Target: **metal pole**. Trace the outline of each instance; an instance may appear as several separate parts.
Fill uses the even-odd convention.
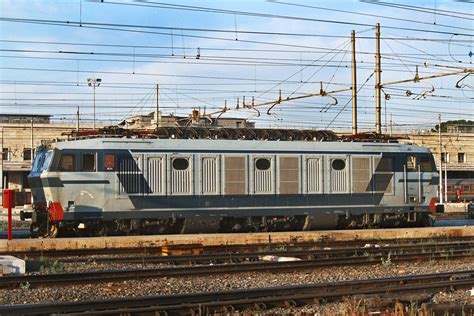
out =
[[[95,95],[96,83],[94,79],[93,86],[93,128],[95,131],[96,127],[96,100]]]
[[[375,89],[376,113],[376,133],[381,135],[381,78],[381,67],[380,44],[380,25],[378,22],[376,25],[376,63],[375,67],[376,79]]]
[[[355,135],[357,134],[357,82],[356,61],[356,51],[355,32],[353,29],[351,34],[352,50],[352,134]]]
[[[390,113],[390,136],[392,136],[393,130],[393,126],[392,113]]]
[[[3,155],[4,137],[4,130],[2,126],[1,131],[1,147],[2,153],[0,158],[1,158],[0,178],[0,188],[3,189],[4,187],[3,167]],[[2,202],[3,204],[3,199]]]
[[[407,167],[405,163],[403,166],[403,179],[404,197],[404,203],[406,204],[408,202],[407,193]]]
[[[448,202],[447,189],[447,180],[448,176],[447,171],[447,163],[446,161],[444,165],[445,169],[444,185],[443,190],[444,188],[444,192],[445,198],[444,199],[446,203]]]
[[[7,189],[2,191],[2,205],[3,207],[8,209],[7,218],[7,236],[8,240],[12,240],[12,208],[15,207],[15,190],[9,189]]]
[[[422,179],[421,168],[419,164],[418,164],[417,168],[418,174],[418,198],[417,200],[419,204],[421,204],[422,194]]]
[[[439,200],[440,204],[443,204],[443,182],[442,177],[443,179],[442,166],[442,146],[441,127],[441,114],[439,114],[438,117],[438,121],[439,141],[439,152],[440,150],[439,159]]]
[[[79,106],[77,109],[77,123],[76,130],[79,131],[80,127],[80,117]]]
[[[7,238],[8,240],[12,240],[12,207],[11,202],[10,200],[8,205],[7,222]],[[8,196],[8,199],[10,199],[10,196]],[[13,190],[8,190],[11,191]]]
[[[30,156],[31,164],[30,166],[32,167],[35,155],[34,138],[34,118],[32,115],[31,120],[31,143]],[[31,195],[30,199],[30,203],[33,203],[33,198]]]
[[[33,162],[34,158],[34,118],[32,115],[31,120],[31,146],[30,153],[31,159]]]
[[[160,125],[159,104],[159,86],[160,85],[156,84],[156,99],[155,116],[155,126],[157,129]]]

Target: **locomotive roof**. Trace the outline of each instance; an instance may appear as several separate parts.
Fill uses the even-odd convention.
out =
[[[287,151],[291,152],[300,151],[327,151],[344,153],[349,152],[411,152],[426,153],[430,151],[426,148],[408,144],[392,143],[341,142],[343,141],[324,142],[312,141],[281,141],[241,140],[219,140],[197,139],[147,139],[117,138],[111,137],[109,138],[92,138],[59,142],[52,144],[55,148],[60,149],[100,150],[109,149],[115,149],[137,151],[145,151],[149,150],[158,151],[161,149],[165,151],[234,151],[283,152]]]

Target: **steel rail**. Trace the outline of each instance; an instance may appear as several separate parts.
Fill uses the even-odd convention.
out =
[[[391,252],[404,253],[422,252],[446,250],[463,250],[474,249],[474,242],[457,242],[453,243],[424,244],[402,245],[393,245],[377,247],[353,248],[345,248],[309,250],[268,251],[258,252],[236,253],[206,254],[187,255],[165,256],[160,255],[158,256],[121,256],[65,258],[57,260],[61,262],[86,262],[107,263],[111,262],[128,263],[150,263],[183,264],[208,263],[220,263],[231,262],[252,261],[257,260],[262,257],[270,255],[274,256],[293,257],[312,259],[319,257],[324,257],[324,258],[340,256],[357,256]]]
[[[330,300],[336,300],[343,297],[357,295],[392,295],[423,292],[455,288],[471,288],[474,284],[474,269],[465,271],[449,272],[408,276],[357,280],[263,288],[242,289],[229,291],[211,292],[136,297],[132,298],[120,298],[104,300],[34,304],[8,305],[0,306],[0,314],[4,315],[62,313],[85,313],[89,315],[122,314],[130,313],[141,314],[155,311],[185,314],[200,313],[204,314],[214,311],[227,312],[248,307],[260,309],[281,305],[294,306],[323,299]]]
[[[125,280],[134,280],[152,278],[175,277],[183,277],[205,275],[225,274],[251,272],[281,272],[293,271],[301,269],[311,269],[336,266],[347,266],[377,264],[381,264],[382,260],[393,262],[400,262],[439,259],[456,259],[470,257],[474,256],[473,252],[469,250],[454,250],[456,251],[410,254],[395,254],[389,258],[382,255],[372,256],[351,257],[325,258],[306,260],[283,262],[270,262],[264,261],[215,265],[181,266],[143,269],[121,270],[110,270],[89,272],[71,273],[40,274],[30,275],[6,276],[0,278],[0,288],[14,288],[24,284],[29,284],[30,287],[51,286],[63,286],[73,284],[83,284],[118,281]]]

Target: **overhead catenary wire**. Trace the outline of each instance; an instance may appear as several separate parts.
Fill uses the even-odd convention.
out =
[[[52,51],[22,50],[0,49],[2,51],[20,54],[25,53],[70,55],[77,54],[85,56],[87,58],[48,57],[33,55],[3,55],[2,58],[35,59],[42,59],[72,61],[76,62],[83,61],[134,63],[179,63],[215,65],[237,65],[252,66],[256,65],[269,66],[319,66],[314,64],[314,60],[306,59],[304,65],[301,60],[294,58],[260,57],[236,56],[200,56],[199,60],[198,58],[179,59],[180,55],[174,56],[163,54],[146,56],[144,55],[136,56],[126,53],[122,54],[114,53],[81,52],[67,51]],[[416,66],[421,64],[417,60],[425,60],[427,59],[406,57],[402,59],[399,54],[394,53],[395,58],[387,57],[383,56],[383,58],[394,61],[400,61],[402,64]],[[317,61],[326,62],[327,67],[335,67],[329,63],[336,63],[331,60],[318,59]],[[388,67],[395,67],[401,64],[393,62],[387,62],[383,64]],[[436,68],[449,67],[446,65],[431,65],[427,64],[427,67]],[[433,55],[433,60],[452,63],[452,61],[434,57]],[[370,66],[373,62],[361,59],[360,62]],[[115,56],[120,57],[112,59],[108,57],[96,58],[92,56]],[[456,67],[463,64],[470,65],[468,63],[457,62]],[[348,68],[349,61],[342,61],[341,63],[347,64]],[[134,59],[123,59],[132,55]],[[143,59],[144,58],[153,58],[153,60]]]
[[[202,57],[198,60],[194,59],[168,59],[172,57],[164,57],[153,60],[143,59],[138,60],[130,59],[95,58],[78,58],[56,57],[31,56],[13,55],[3,55],[2,58],[22,59],[43,60],[49,60],[70,61],[75,62],[79,61],[94,62],[103,62],[135,64],[141,64],[145,63],[150,64],[181,64],[225,66],[253,66],[284,67],[293,67],[297,66],[306,67],[319,67],[323,66],[329,68],[350,68],[349,61],[344,61],[340,62],[336,65],[330,63],[337,63],[331,60],[319,60],[322,64],[315,64],[308,62],[302,63],[290,62],[266,61],[269,59],[264,59],[263,61],[253,60],[245,60],[245,58],[239,60],[220,58],[215,59],[211,58]],[[401,65],[400,63],[388,62],[384,64],[387,68],[387,71],[403,71],[403,69],[395,68]],[[361,66],[361,69],[373,69],[372,62],[361,60],[359,61],[367,66]],[[420,63],[416,63],[410,60],[407,60],[404,65],[408,64],[414,67],[420,65]],[[392,60],[399,61],[404,61],[400,59],[393,58]],[[441,68],[439,67],[433,66],[430,68]]]
[[[339,61],[335,59],[331,60],[332,59],[324,58],[320,59],[320,63],[316,62],[317,63],[312,64],[314,60],[327,52],[331,51],[336,52],[336,51],[329,47],[309,48],[303,48],[303,46],[312,46],[311,43],[308,45],[296,43],[296,47],[271,47],[265,48],[259,46],[262,45],[266,45],[274,40],[273,39],[267,43],[265,43],[268,39],[266,38],[262,41],[255,41],[253,48],[245,45],[246,42],[240,42],[235,45],[220,48],[218,47],[208,47],[211,49],[216,49],[212,51],[215,52],[211,53],[205,49],[206,45],[201,45],[204,41],[209,39],[209,41],[213,39],[213,35],[206,38],[194,37],[197,39],[202,39],[202,42],[194,43],[188,45],[188,42],[186,41],[187,46],[186,56],[189,57],[188,52],[189,52],[196,47],[200,47],[201,55],[201,61],[194,60],[194,58],[186,58],[185,62],[183,57],[185,53],[181,54],[181,48],[174,46],[174,53],[176,56],[171,57],[176,57],[175,59],[169,58],[169,54],[166,52],[164,52],[163,56],[157,56],[163,51],[150,51],[150,57],[140,56],[140,54],[146,55],[148,48],[142,50],[140,47],[139,42],[137,43],[125,43],[122,46],[116,46],[124,49],[119,50],[115,50],[115,52],[111,52],[105,51],[109,44],[105,43],[104,42],[104,46],[98,46],[105,48],[100,50],[95,48],[91,50],[95,53],[90,55],[97,55],[93,58],[80,58],[81,64],[79,68],[79,64],[75,67],[66,67],[64,63],[60,64],[58,63],[65,62],[71,62],[78,63],[79,59],[66,58],[62,59],[56,59],[59,66],[52,63],[53,67],[52,68],[57,68],[73,70],[71,69],[74,68],[74,70],[63,74],[59,74],[59,71],[57,77],[56,74],[51,74],[51,79],[62,78],[67,80],[57,81],[57,83],[51,83],[55,80],[50,80],[50,83],[46,82],[38,83],[39,94],[47,94],[46,90],[51,89],[55,90],[57,92],[62,90],[66,93],[62,95],[63,94],[57,93],[59,94],[44,97],[44,98],[40,96],[34,100],[28,100],[27,95],[26,97],[21,95],[22,91],[21,90],[29,88],[28,84],[33,86],[33,83],[29,82],[25,82],[29,80],[24,80],[2,81],[0,82],[5,83],[5,85],[1,92],[2,96],[9,91],[4,89],[13,89],[9,87],[14,87],[15,91],[15,96],[9,95],[10,98],[18,103],[24,104],[29,101],[32,103],[42,104],[46,105],[46,103],[55,104],[62,104],[56,109],[65,109],[69,106],[72,106],[74,102],[83,102],[84,107],[87,109],[91,101],[86,99],[85,97],[82,101],[81,97],[74,97],[74,93],[78,93],[79,96],[85,84],[80,81],[80,77],[87,71],[91,71],[95,73],[102,73],[103,70],[108,71],[112,70],[107,66],[98,64],[98,62],[105,62],[108,60],[118,66],[118,73],[110,73],[112,81],[107,80],[105,81],[111,84],[104,84],[103,89],[109,93],[113,94],[114,89],[116,89],[120,92],[117,93],[126,93],[119,89],[134,89],[139,90],[139,98],[144,94],[143,91],[145,91],[154,85],[156,80],[160,80],[160,87],[163,86],[164,94],[169,94],[170,97],[165,97],[163,108],[166,111],[172,111],[178,109],[178,113],[187,113],[190,109],[197,107],[204,102],[208,102],[213,105],[212,107],[209,105],[208,109],[219,108],[219,104],[222,104],[223,99],[229,99],[233,96],[247,95],[258,94],[266,91],[266,88],[270,88],[277,83],[281,86],[283,95],[288,95],[295,91],[295,95],[303,95],[306,93],[310,93],[315,90],[318,86],[314,85],[323,79],[328,83],[335,86],[346,86],[351,83],[345,83],[344,74],[345,72],[341,71],[346,67],[346,62],[343,58]],[[417,51],[415,52],[411,52],[406,50],[399,52],[394,48],[390,47],[389,41],[393,38],[398,40],[403,43],[407,42],[411,43],[413,39],[409,38],[405,38],[402,34],[397,34],[397,36],[391,37],[382,37],[386,41],[385,43],[389,46],[393,53],[387,52],[381,56],[388,61],[384,63],[384,71],[390,72],[397,71],[401,75],[412,72],[417,65],[421,66],[423,60],[429,58],[429,70],[425,73],[430,73],[434,71],[442,72],[445,71],[449,71],[442,68],[443,66],[438,66],[432,65],[433,61],[437,60],[439,65],[440,64],[444,63],[448,64],[448,60],[443,58],[444,56],[449,57],[449,54],[444,54],[440,51],[434,51],[425,49],[424,51],[429,53],[432,55],[427,55],[426,53]],[[447,88],[447,84],[443,83],[443,90],[437,88],[437,94],[429,97],[429,100],[422,100],[412,101],[404,95],[404,87],[408,87],[408,85],[402,85],[395,87],[388,87],[384,88],[387,90],[391,89],[390,93],[394,101],[395,100],[404,100],[400,101],[403,105],[400,106],[400,113],[402,117],[410,117],[409,114],[415,113],[414,118],[419,120],[423,118],[423,111],[418,109],[410,112],[410,102],[420,102],[417,104],[426,104],[425,108],[429,101],[430,100],[443,100],[454,103],[458,101],[457,103],[463,104],[467,104],[473,101],[468,96],[464,95],[462,96],[456,95],[454,91],[460,91],[459,89],[451,88],[453,89]],[[153,71],[141,71],[146,74],[140,75],[140,69],[136,70],[138,74],[133,74],[135,71],[135,61],[138,67],[139,63],[145,63],[152,62],[155,57],[157,62],[181,63],[189,65],[190,72],[193,76],[197,74],[192,72],[199,72],[199,64],[204,65],[213,66],[213,68],[209,68],[213,73],[215,69],[215,74],[211,74],[211,76],[207,76],[207,74],[198,73],[198,75],[204,75],[201,77],[193,77],[195,76],[184,77],[189,74],[177,72],[178,75],[185,75],[182,77],[167,77],[166,74],[175,74],[173,73],[163,71],[165,74],[165,76],[153,76],[158,74]],[[289,72],[293,69],[290,68],[283,70],[278,69],[276,72],[277,67],[281,66],[290,67],[294,67],[297,69],[311,64],[309,69],[314,70],[315,67],[325,66],[324,72],[321,78],[315,78],[315,80],[307,80],[310,85],[299,90],[298,88],[302,80],[297,80],[291,79],[286,82],[281,82],[278,78],[282,77],[285,71]],[[276,75],[269,76],[263,69],[260,77],[260,67],[259,70],[259,77],[253,76],[248,76],[237,75],[234,77],[234,72],[229,72],[229,74],[220,75],[222,74],[221,70],[225,71],[232,68],[225,68],[222,66],[232,66],[234,65],[240,67],[244,66],[246,64],[252,64],[250,67],[267,65],[269,67],[276,67],[268,69],[275,69]],[[312,108],[309,107],[308,109],[300,108],[307,102],[296,102],[294,101],[290,103],[288,107],[282,107],[282,113],[289,119],[284,121],[286,121],[298,123],[298,121],[301,117],[300,121],[305,123],[309,121],[305,116],[310,114]],[[44,58],[53,58],[47,55],[41,56],[39,52],[38,54],[27,56],[16,56],[12,54],[9,56],[1,56],[8,58],[20,58],[25,59],[25,67],[22,66],[21,68],[33,68],[37,70],[32,70],[31,76],[34,77],[33,72],[38,72],[39,74],[49,76],[47,69],[43,74],[41,68],[45,69],[51,67],[38,66],[29,60],[26,60],[27,58],[32,59],[39,59],[36,61],[38,65],[43,61],[44,64],[47,60]],[[104,109],[112,109],[115,102],[119,109],[123,108],[126,109],[127,103],[127,99],[122,97],[118,94],[116,98],[112,98],[108,99],[105,94],[103,94],[104,98]],[[152,105],[149,99],[145,99],[144,102],[137,104],[135,108],[134,113],[138,114],[143,111],[148,111],[146,110],[152,109]],[[369,124],[370,122],[369,116],[373,111],[367,102],[367,104],[361,106],[360,108],[365,110],[365,118],[360,122],[363,124]],[[134,67],[133,71],[127,72],[129,71],[121,71],[121,67],[119,63],[126,63],[131,61],[133,56]],[[67,47],[68,44],[58,43],[52,44],[51,40],[48,45],[60,45],[65,47],[58,47],[58,50],[65,51],[79,51],[82,49],[78,49]],[[366,73],[366,71],[372,67],[373,63],[370,61],[361,58],[362,65],[359,69],[364,70],[362,73]],[[314,55],[308,56],[310,55],[305,55],[305,58],[297,58],[293,56],[279,56],[274,54],[280,54],[295,53],[300,54],[298,53],[303,52],[303,54],[318,54],[318,56]],[[449,39],[437,38],[433,45],[437,45],[441,48],[446,47],[448,40]],[[109,114],[115,117],[122,115],[124,115],[123,111],[118,111],[112,112],[108,110],[105,110],[101,112],[109,112],[105,115]],[[116,52],[122,55],[120,58],[108,58],[106,54]],[[289,114],[288,109],[294,106],[298,106],[298,114]],[[333,124],[332,126],[343,126],[346,121],[345,114],[337,124]],[[459,113],[454,109],[443,109],[450,115],[454,116]],[[458,38],[453,42],[463,45],[463,43],[468,43],[468,40],[463,40]],[[343,93],[337,97],[343,100],[347,100],[349,99],[347,94]],[[68,77],[70,73],[77,75],[77,80],[73,81]],[[365,97],[361,95],[361,100],[374,100],[370,95]],[[270,89],[269,92],[273,95],[279,92],[280,89]],[[0,101],[8,101],[3,103],[7,103],[15,104],[15,102],[7,102],[9,101],[7,97],[3,98],[0,98]],[[7,70],[3,73],[18,73],[17,70]],[[8,43],[15,46],[16,41],[9,42],[9,40],[6,40],[2,43]],[[331,118],[325,117],[320,119],[327,123]],[[431,106],[436,107],[442,107],[441,103],[435,103]],[[241,20],[239,18],[239,29],[245,29],[245,23],[242,27],[240,23]],[[364,87],[360,87],[361,90],[366,91],[371,91],[371,89]],[[239,33],[239,40],[241,39],[245,40],[245,36]],[[133,54],[125,48],[134,48],[134,52]],[[223,90],[228,90],[227,92],[213,91],[211,90],[221,90],[217,88],[221,88]],[[307,103],[312,103],[319,104],[321,100],[317,100]],[[260,97],[262,101],[270,100],[273,98],[266,98]],[[425,40],[424,35],[420,35],[418,40]],[[465,88],[462,93],[469,93],[469,88]],[[339,56],[343,54],[349,50],[342,50],[342,48]],[[273,121],[270,119],[266,119],[262,121],[267,123]],[[174,93],[178,92],[179,98],[174,98]],[[433,110],[430,105],[429,111],[425,111],[430,114]],[[337,70],[333,72],[332,79],[331,77],[331,68]],[[330,35],[326,38],[333,34],[322,32],[325,34],[320,34],[318,35]],[[257,54],[252,54],[252,52],[259,52],[258,56],[250,56]],[[82,113],[86,116],[89,114],[87,110]],[[163,46],[163,49],[170,49],[170,46]],[[467,115],[472,115],[468,110],[464,113]],[[367,41],[373,38],[372,36],[367,36]],[[463,54],[458,54],[459,51],[455,51],[456,55],[463,56]],[[18,90],[18,95],[17,92],[17,85],[23,88]],[[117,78],[123,79],[123,82],[118,82]],[[469,63],[461,63],[467,67],[468,67]],[[102,56],[99,56],[101,52],[107,53]],[[371,55],[371,52],[366,52],[367,56]],[[258,81],[258,89],[254,86]],[[65,101],[60,101],[61,98],[68,99]],[[322,108],[322,104],[319,106],[314,109]],[[344,108],[341,113],[347,113]],[[275,42],[272,44],[285,44],[281,43]],[[150,82],[136,82],[139,81],[147,81],[150,80]],[[86,44],[91,44],[93,45],[97,43],[83,43]],[[196,90],[191,90],[185,91],[186,88]],[[264,32],[266,31],[257,29],[255,30]],[[72,94],[66,94],[69,90]],[[161,33],[167,33],[169,37],[169,32],[163,32]],[[12,59],[8,61],[17,62]],[[86,91],[81,93],[87,95]],[[312,116],[314,118],[319,116],[317,115]],[[198,31],[202,33],[208,31]],[[360,35],[363,31],[358,31]],[[117,75],[114,79],[112,75]],[[206,87],[210,91],[206,92]],[[152,33],[142,33],[145,34],[154,34]],[[112,34],[118,34],[116,31]],[[244,78],[249,80],[240,80]],[[432,29],[436,29],[435,25]],[[215,53],[220,51],[223,53]],[[26,69],[22,71],[30,71]],[[78,87],[76,89],[70,87]],[[208,93],[210,94],[209,96],[205,95]],[[212,30],[212,27],[207,28]],[[291,36],[289,35],[281,35],[284,36]],[[115,45],[111,42],[110,45]],[[402,91],[398,94],[397,91]],[[54,114],[58,113],[55,110]],[[39,43],[40,45],[46,43]],[[178,66],[175,67],[179,70]],[[304,74],[308,77],[307,73]],[[318,34],[314,34],[316,37]],[[255,35],[254,38],[258,38]],[[74,43],[72,41],[68,43]],[[146,44],[141,46],[147,46]],[[319,45],[313,45],[316,47]],[[362,56],[365,53],[361,53]],[[116,69],[112,69],[113,72]],[[104,77],[105,75],[108,73],[104,73]],[[177,87],[175,89],[171,87]],[[57,100],[53,100],[57,97]],[[38,100],[40,99],[46,99],[44,100]],[[47,99],[52,101],[46,101]],[[393,104],[391,100],[391,106]],[[396,110],[398,107],[394,107]],[[340,37],[343,38],[342,34]],[[465,47],[463,46],[457,46],[460,47]],[[249,88],[248,92],[246,89]],[[10,47],[5,47],[8,49]],[[175,54],[177,52],[180,54]],[[110,121],[110,118],[107,120]],[[260,36],[264,36],[263,34]],[[189,41],[190,43],[193,41]],[[327,63],[326,65],[323,63]],[[194,88],[191,86],[195,86]],[[165,89],[169,88],[169,90]],[[445,91],[444,93],[441,91]],[[301,103],[301,105],[297,104]],[[82,46],[85,47],[86,45]],[[155,46],[158,47],[159,45]],[[14,47],[11,48],[15,49]],[[233,52],[235,53],[228,53]],[[201,78],[206,77],[208,78]]]
[[[352,95],[351,98],[349,100],[335,116],[329,123],[326,127],[327,130],[331,125],[339,116],[346,108],[349,103],[351,103],[352,99]],[[368,83],[371,78],[372,78],[375,73],[376,72],[372,72],[369,77],[365,80],[363,84],[359,87],[357,92],[361,92],[359,91],[364,87],[366,83]]]
[[[72,82],[62,81],[49,81],[27,80],[4,80],[0,79],[0,83],[7,85],[33,85],[68,86],[88,86],[85,84],[81,84],[77,85],[76,81]],[[110,82],[100,85],[104,88],[118,88],[131,89],[129,88],[138,89],[149,89],[150,86],[154,86],[156,83],[148,82]],[[173,83],[169,84],[163,83],[159,85],[171,87],[180,86],[186,87],[187,86],[216,86],[216,82],[202,83],[185,83],[181,82],[178,84]],[[253,87],[253,83],[241,83],[235,82],[233,83],[220,83],[217,85],[228,86],[243,86],[247,85]],[[350,85],[350,82],[331,82],[332,85],[346,86]],[[189,88],[179,88],[183,90],[207,91],[211,92],[216,91],[207,89],[205,90],[201,88],[197,89]],[[298,81],[291,82],[287,81],[281,84],[284,85],[298,85],[302,82]],[[439,87],[437,90],[444,90],[459,91],[458,88]],[[266,82],[263,78],[261,85],[269,85],[273,84],[272,81],[264,83]],[[405,89],[389,86],[384,89],[394,89],[403,90]],[[406,85],[407,88],[417,88],[414,86]],[[329,81],[320,81],[324,84],[329,84]],[[233,90],[227,90],[230,92],[240,92]],[[5,91],[0,91],[0,93],[8,93]],[[317,84],[321,82],[313,82]],[[278,90],[274,90],[274,92],[278,92]],[[251,93],[254,90],[250,90]]]
[[[37,101],[60,102],[86,102],[91,101],[90,98],[78,98],[68,97],[66,93],[66,97],[46,98],[3,97],[0,97],[0,101]],[[215,100],[219,100],[224,96],[214,96],[206,98],[198,98],[186,93],[180,92],[176,89],[162,88],[170,93],[177,93],[182,96],[184,96],[194,101],[200,102],[203,104],[209,101]],[[430,98],[439,98],[451,100],[454,102],[460,102],[471,103],[474,97],[455,97],[451,95],[433,94],[430,94]],[[95,99],[100,102],[111,103],[129,103],[129,98],[123,97],[117,98],[100,98],[100,94],[96,94],[99,96]],[[390,96],[394,98],[400,97],[400,99],[409,100],[412,98],[405,93],[406,89],[395,89],[403,93],[390,92]],[[314,104],[314,101],[305,101],[299,100],[298,102],[302,104]],[[358,91],[371,89],[364,86],[359,86]],[[340,98],[347,98],[351,95],[341,93]],[[259,98],[264,101],[270,101],[275,100],[272,98]],[[300,93],[299,96],[304,96],[309,93]],[[421,99],[417,101],[430,101],[427,99]],[[207,104],[218,108],[218,105]],[[443,107],[443,105],[438,105],[434,104],[433,107],[439,106]],[[209,95],[209,92],[205,92],[204,95]],[[151,92],[148,92],[142,95],[147,95]],[[193,95],[197,93],[191,92]],[[131,94],[124,94],[128,96]],[[362,99],[368,97],[361,97]],[[291,91],[287,92],[291,94]],[[87,96],[87,93],[83,94]]]
[[[406,10],[414,12],[418,12],[422,13],[433,14],[434,12],[438,15],[460,19],[467,20],[473,20],[474,14],[472,14],[467,12],[463,12],[448,10],[436,9],[436,10],[425,7],[421,7],[412,5],[403,4],[391,3],[380,1],[361,0],[365,3],[382,6],[395,8],[397,9]]]
[[[346,13],[349,14],[375,18],[379,20],[384,19],[392,20],[402,22],[407,22],[417,24],[421,24],[425,25],[441,27],[454,29],[458,29],[472,31],[472,28],[466,28],[457,26],[441,24],[439,23],[434,24],[430,22],[419,21],[415,20],[384,15],[365,13],[361,12],[357,12],[346,10],[311,5],[307,5],[296,3],[292,3],[276,0],[270,1],[273,3],[291,6],[321,10],[332,12]],[[369,1],[360,1],[364,3]]]
[[[301,67],[296,71],[270,88],[269,87],[268,91],[274,89],[279,86],[283,83],[288,81],[292,78],[300,73],[305,70],[308,66],[303,66],[305,67]],[[329,60],[331,60],[341,52],[337,50],[339,49],[339,48],[348,46],[350,42],[349,41],[345,41],[337,46],[333,51],[330,51],[326,54],[320,57],[320,59],[327,56],[332,53],[334,53],[333,57]],[[310,82],[310,79],[308,79],[303,82],[304,83],[300,83],[299,87],[294,91],[297,91],[303,85]],[[259,98],[267,93],[268,92],[264,92],[260,94],[255,98]],[[314,63],[319,60],[317,59],[312,62]],[[313,74],[311,77],[314,77],[314,72]]]
[[[7,39],[0,39],[0,42],[9,43],[31,44],[52,45],[81,46],[104,47],[125,48],[148,49],[162,49],[167,50],[174,49],[183,49],[178,46],[154,45],[138,45],[136,44],[132,45],[112,43],[102,43],[58,41],[19,40]],[[200,47],[202,51],[224,51],[247,52],[255,52],[286,53],[298,53],[302,52],[306,54],[323,53],[334,50],[334,48],[322,47],[316,47],[310,50],[300,50],[302,49],[294,50],[289,49],[251,48],[225,47],[211,47],[204,46]],[[425,38],[418,38],[406,36],[383,36],[384,39],[389,40],[425,41],[432,40]],[[373,54],[373,52],[369,51],[358,50],[358,54]],[[425,54],[413,53],[401,53],[399,54],[405,56],[412,55],[423,55]],[[448,39],[433,39],[433,40],[444,44]],[[450,56],[450,54],[433,54],[439,56]],[[459,42],[470,42],[470,40],[459,40]],[[392,54],[386,53],[381,53],[388,56]],[[367,37],[367,39],[373,39],[376,37]],[[457,42],[457,40],[452,40],[452,42]]]
[[[190,28],[182,27],[164,26],[137,24],[85,22],[62,20],[32,19],[5,17],[0,17],[0,22],[21,23],[51,25],[67,27],[95,28],[100,29],[109,29],[119,31],[125,31],[129,30],[136,31],[140,31],[140,29],[165,30],[176,30],[192,32],[228,33],[235,33],[235,30],[217,29]],[[474,34],[455,32],[439,31],[433,30],[391,26],[384,26],[385,29],[416,32],[429,33],[448,35],[454,35],[468,37],[473,37]],[[277,35],[282,36],[325,37],[325,34],[295,33],[261,31],[239,30],[239,33],[257,35]],[[316,22],[339,24],[351,26],[368,27],[372,27],[372,24],[332,20],[301,18],[304,20],[308,20]],[[328,37],[342,37],[336,35],[328,35]],[[169,36],[169,33],[162,33],[160,34]],[[345,38],[348,36],[341,36]]]
[[[102,1],[101,4],[108,4],[132,6],[157,7],[164,9],[182,10],[198,12],[215,13],[231,15],[238,15],[254,17],[293,20],[311,22],[315,22],[353,26],[372,27],[370,24],[331,19],[323,19],[295,16],[254,12],[234,10],[230,10],[206,7],[174,4],[152,1],[134,0],[135,3],[131,3],[108,1]],[[454,34],[466,36],[473,36],[473,34],[455,32],[439,31],[428,29],[420,29],[404,27],[390,26],[384,26],[385,29],[391,29],[409,31],[442,34],[447,34],[451,35]]]

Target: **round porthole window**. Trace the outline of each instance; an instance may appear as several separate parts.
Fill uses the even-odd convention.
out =
[[[270,160],[265,158],[260,158],[256,160],[255,165],[258,170],[268,170],[270,168],[271,164]]]
[[[344,160],[340,159],[336,159],[332,161],[332,168],[335,170],[343,170],[345,168],[346,164]]]
[[[173,159],[173,169],[178,170],[185,170],[189,167],[189,163],[188,159],[182,158],[175,158],[177,159]]]

